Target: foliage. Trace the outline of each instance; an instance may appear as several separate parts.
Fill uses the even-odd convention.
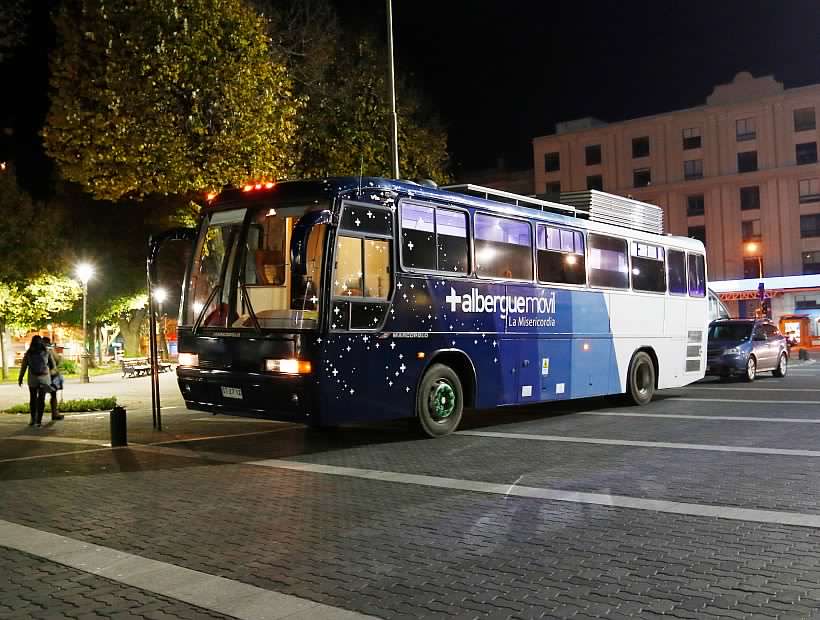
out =
[[[0,6],[0,62],[7,60],[23,42],[26,35],[25,23],[27,15],[30,10],[25,0],[6,0]]]
[[[61,373],[66,374],[77,374],[77,362],[73,360],[67,359],[62,359],[58,365],[58,369]]]
[[[290,167],[293,153],[292,139],[300,101],[294,97],[287,68],[272,55],[264,21],[242,0],[123,0],[114,4],[99,0],[67,0],[54,19],[59,43],[51,61],[51,85],[54,92],[44,134],[46,150],[56,161],[63,178],[77,182],[99,198],[115,200],[125,196],[139,197],[152,193],[182,194],[252,179],[283,177]]]
[[[7,325],[22,330],[42,326],[53,318],[56,314],[71,308],[81,295],[81,286],[75,281],[67,277],[45,274],[36,277],[26,284],[0,283],[0,318],[4,319]]]
[[[62,246],[57,237],[60,226],[60,219],[57,212],[47,209],[44,204],[34,203],[29,195],[19,187],[13,166],[9,166],[0,173],[0,254],[4,258],[0,264],[0,282],[22,284],[29,278],[47,272],[59,271],[62,266]]]
[[[385,54],[373,38],[363,35],[356,38],[338,36],[335,56],[325,69],[324,80],[316,85],[302,85],[309,94],[307,107],[302,115],[297,140],[300,157],[296,165],[297,176],[308,177],[351,174],[356,175],[391,176],[391,118]],[[397,88],[400,170],[401,178],[431,178],[439,182],[447,180],[447,137],[435,117],[427,112],[418,95],[400,81]]]
[[[110,410],[116,406],[116,397],[111,397],[104,398],[86,399],[66,400],[58,404],[58,412],[80,412]],[[4,410],[7,413],[30,413],[29,403],[25,403],[12,406]]]

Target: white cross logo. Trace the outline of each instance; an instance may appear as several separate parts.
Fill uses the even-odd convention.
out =
[[[406,370],[406,366],[402,363],[400,367],[398,368],[402,371],[400,372],[404,372]]]
[[[361,222],[360,219],[357,218],[354,222],[358,228],[359,225],[360,227]]]
[[[334,371],[333,369],[332,373],[334,377],[338,374],[338,370],[334,368]]]
[[[395,342],[391,342],[390,345],[392,351],[393,348],[394,350],[396,345]]]
[[[409,243],[408,241],[408,249],[412,251],[414,247],[414,245],[411,240]]]
[[[318,299],[314,294],[314,296],[310,298],[311,303],[315,304],[318,300]]]
[[[450,306],[450,311],[455,313],[456,308],[461,302],[461,295],[456,294],[455,290],[451,286],[450,295],[446,296],[445,300]]]

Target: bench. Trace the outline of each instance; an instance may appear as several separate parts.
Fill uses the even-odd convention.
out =
[[[121,359],[123,378],[145,376],[151,374],[151,366],[147,358],[130,358],[128,359]],[[171,371],[171,364],[167,362],[159,362],[159,372]]]

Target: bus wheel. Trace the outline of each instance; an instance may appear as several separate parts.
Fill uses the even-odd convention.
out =
[[[655,390],[655,369],[651,358],[646,352],[640,351],[634,355],[630,364],[628,376],[627,395],[630,401],[635,404],[640,406],[648,404],[652,400]]]
[[[457,374],[448,366],[441,364],[433,364],[427,371],[423,377],[416,396],[416,415],[419,423],[424,433],[431,437],[441,437],[454,431],[459,425],[463,410],[463,392],[461,382]]]

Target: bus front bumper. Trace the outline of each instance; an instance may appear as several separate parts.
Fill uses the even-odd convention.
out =
[[[179,387],[188,409],[222,413],[259,416],[267,418],[304,422],[309,422],[316,414],[314,379],[311,375],[299,376],[247,373],[187,367],[177,367],[177,374]]]

